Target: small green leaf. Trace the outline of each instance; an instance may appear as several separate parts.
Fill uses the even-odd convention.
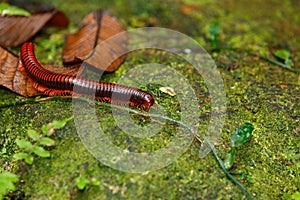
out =
[[[294,200],[300,200],[300,192],[295,192],[295,193],[291,195],[291,198]]]
[[[18,181],[19,180],[17,175],[14,174],[9,172],[4,172],[0,173],[0,199],[3,199],[3,195],[4,196],[10,191],[14,191],[16,189],[14,185],[14,183]]]
[[[43,125],[41,129],[43,134],[44,135],[48,135],[49,133],[49,129],[47,125]]]
[[[285,61],[285,65],[289,66],[290,68],[293,64],[292,60],[288,59],[286,60]]]
[[[44,149],[44,148],[40,146],[36,146],[33,148],[33,152],[37,155],[41,157],[50,157],[50,152]]]
[[[55,140],[52,139],[48,137],[43,137],[39,140],[39,144],[41,145],[48,146],[54,146],[55,144]]]
[[[100,181],[94,177],[93,176],[90,180],[91,184],[95,186],[99,186],[100,185]]]
[[[273,52],[274,56],[275,56],[280,59],[285,60],[289,59],[290,55],[291,55],[290,52],[284,49],[280,49],[282,50],[277,50]]]
[[[29,155],[24,158],[24,159],[27,164],[31,165],[33,163],[34,159],[35,158],[31,155]]]
[[[292,200],[291,194],[287,193],[283,193],[283,199],[288,200]]]
[[[34,130],[28,130],[27,135],[32,139],[35,141],[39,139],[40,137],[40,135]]]
[[[72,119],[74,118],[72,117],[68,118],[66,118],[62,120],[55,120],[49,124],[48,123],[48,128],[52,128],[57,129],[63,128],[66,124],[66,123]]]
[[[237,129],[235,131],[231,137],[231,146],[234,147],[238,147],[242,145],[250,139],[252,135],[252,130],[253,132],[254,128],[252,124],[247,122],[247,123],[244,124]]]
[[[284,64],[289,67],[291,67],[293,64],[292,60],[290,58],[291,53],[288,51],[284,49],[280,49],[282,50],[277,50],[273,52],[273,55],[278,58],[284,61]]]
[[[226,169],[230,169],[233,165],[234,161],[235,150],[233,149],[231,149],[227,155],[225,161],[224,160],[224,164],[226,168]]]
[[[87,183],[88,185],[90,181],[84,176],[79,177],[75,178],[76,186],[79,188],[77,189],[83,190],[87,185]]]
[[[0,199],[2,199],[1,197],[5,196],[9,191],[13,191],[17,189],[16,188],[14,184],[15,182],[19,181],[19,179],[17,175],[9,172],[4,172],[0,173]]]
[[[21,148],[24,149],[28,151],[32,151],[33,147],[32,143],[26,140],[20,139],[21,140],[17,139],[16,138],[16,143],[20,149]]]
[[[9,15],[9,16],[13,15],[26,16],[30,16],[31,14],[27,11],[18,7],[10,5],[6,3],[2,3],[4,2],[0,3],[0,11],[1,15]]]
[[[0,187],[2,187],[0,190],[0,195],[1,193],[5,195],[8,194],[9,191],[14,191],[16,189],[13,183],[9,181],[1,181],[0,179]]]
[[[19,160],[25,160],[26,163],[31,165],[33,163],[34,159],[35,158],[31,155],[27,153],[21,152],[13,155],[14,159]]]
[[[0,180],[4,181],[17,182],[19,180],[17,175],[9,172],[4,172],[0,173]]]
[[[62,128],[66,125],[66,121],[62,120],[61,121],[55,120],[51,123],[51,126],[56,129],[58,129]]]

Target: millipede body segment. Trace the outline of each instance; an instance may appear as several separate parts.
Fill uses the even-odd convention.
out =
[[[95,100],[102,102],[112,103],[122,105],[128,104],[133,107],[141,108],[149,111],[150,107],[154,104],[154,99],[152,95],[147,92],[143,91],[139,89],[116,84],[107,82],[101,82],[80,77],[72,75],[59,74],[51,72],[42,67],[42,66],[36,57],[34,53],[34,47],[33,43],[28,42],[23,44],[21,48],[20,59],[20,71],[25,72],[28,78],[33,82],[33,86],[39,91],[46,95],[51,96],[63,96],[74,95],[91,97],[95,97]],[[73,91],[74,88],[77,91]]]

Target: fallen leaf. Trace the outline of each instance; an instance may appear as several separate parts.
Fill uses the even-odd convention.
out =
[[[176,93],[173,88],[169,87],[160,87],[159,90],[164,93],[169,94],[171,96],[176,96]]]
[[[1,47],[0,48],[0,85],[1,85],[13,91],[18,94],[26,97],[30,97],[40,95],[42,94],[39,92],[34,88],[33,88],[32,84],[29,80],[24,74],[19,71],[18,66],[19,64],[18,57],[7,50]],[[78,66],[67,67],[59,66],[47,65],[43,65],[44,68],[48,70],[56,73],[65,74],[76,75],[78,71]]]
[[[282,84],[278,86],[282,89],[284,89],[288,87],[288,86],[284,84]]]
[[[27,78],[19,71],[18,66],[18,57],[5,49],[1,47],[0,48],[0,85],[2,85],[11,90],[19,94],[20,95],[28,97],[36,95],[38,95],[38,92],[33,88],[31,84],[28,84]]]
[[[79,30],[75,33],[69,36],[67,39],[65,47],[63,51],[63,62],[67,65],[75,63],[81,63],[84,61],[88,64],[94,67],[103,71],[110,72],[115,71],[124,60],[125,56],[119,57],[120,52],[124,52],[124,48],[126,48],[127,38],[124,38],[120,41],[118,43],[101,46],[101,49],[94,54],[94,50],[97,45],[116,34],[117,34],[126,30],[115,18],[111,16],[106,12],[100,11],[95,12],[91,13],[81,22]],[[109,60],[114,60],[111,64]]]
[[[18,46],[23,43],[27,41],[35,35],[41,28],[45,26],[46,23],[58,13],[58,11],[56,10],[46,12],[33,14],[30,16],[0,16],[0,45],[4,47],[13,47]],[[52,24],[56,24],[53,21]],[[64,26],[67,23],[63,23]],[[56,16],[56,21],[58,20]]]
[[[60,11],[57,11],[50,19],[47,23],[46,25],[48,26],[52,26],[62,28],[66,28],[69,24],[69,18],[65,15],[66,14]]]
[[[78,44],[78,46],[72,44],[68,46],[69,51],[74,52],[81,57],[82,61],[71,65],[65,66],[42,65],[46,69],[55,73],[72,75],[81,74],[81,71],[85,69],[81,68],[82,62],[93,50],[94,46],[90,45],[94,42],[100,42],[115,34],[116,34],[124,30],[120,23],[115,19],[103,12],[95,12],[87,16],[83,22],[84,26],[80,28],[90,27],[91,25],[87,23],[91,20],[93,25],[91,28],[87,28],[87,30],[92,32],[81,31],[79,30],[80,37],[70,36],[70,38],[74,37],[74,44]],[[1,85],[9,89],[22,96],[29,97],[41,95],[33,86],[31,81],[27,77],[27,76],[19,71],[19,64],[18,57],[4,48],[0,47],[0,85]],[[89,65],[96,64],[98,68],[106,65],[105,60],[115,59],[110,52],[114,50],[118,51],[118,47],[113,45],[103,49],[100,58],[93,56],[93,59],[89,59]],[[119,58],[116,57],[116,61],[110,64],[107,71],[112,71],[116,70],[125,57]],[[8,43],[5,45],[15,45],[24,40],[28,40],[28,35],[20,38],[18,43]],[[18,23],[24,19],[27,23],[34,23],[34,21],[28,22],[26,17],[19,16],[20,20],[13,19]],[[0,28],[0,34],[1,33],[6,34],[5,37],[0,36],[0,39],[8,37],[9,33]],[[91,35],[95,37],[91,37],[91,41],[77,41],[78,38],[85,39]],[[45,24],[45,14],[40,16],[43,23],[38,24]],[[95,31],[95,21],[101,25],[96,26],[100,29]],[[24,34],[31,34],[35,31],[28,32],[27,27]],[[17,34],[12,34],[12,37],[17,37]],[[84,51],[89,49],[91,52]],[[16,26],[12,25],[10,26],[13,28]],[[35,17],[39,16],[37,13]],[[0,26],[1,28],[1,19],[0,21]],[[101,15],[101,21],[99,18]],[[83,51],[79,51],[83,49]]]

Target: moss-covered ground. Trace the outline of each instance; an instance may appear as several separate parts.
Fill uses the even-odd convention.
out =
[[[60,55],[65,34],[76,29],[81,20],[90,12],[99,9],[107,10],[116,17],[128,28],[148,26],[162,26],[182,32],[195,39],[209,52],[216,63],[223,79],[227,98],[227,114],[224,127],[215,146],[220,157],[224,159],[230,148],[230,136],[235,129],[246,121],[252,123],[255,128],[252,139],[236,151],[234,166],[229,170],[247,189],[256,199],[289,199],[290,195],[300,191],[300,75],[253,56],[249,51],[264,56],[271,56],[269,49],[286,49],[291,52],[294,67],[299,69],[300,55],[300,18],[298,1],[276,1],[272,0],[236,1],[231,0],[219,1],[209,0],[201,1],[191,0],[159,1],[145,2],[141,0],[133,1],[68,1],[53,0],[51,4],[67,14],[72,22],[68,30],[44,29],[34,40],[38,45],[38,55],[44,63],[61,63]],[[55,100],[0,109],[0,171],[9,171],[17,174],[21,180],[17,183],[17,190],[9,196],[16,198],[35,199],[244,199],[244,194],[224,175],[211,153],[201,160],[198,156],[199,143],[195,141],[182,156],[166,167],[158,170],[140,174],[122,172],[106,166],[93,157],[80,140],[73,121],[69,122],[64,128],[56,131],[52,138],[57,141],[56,146],[49,148],[51,158],[37,158],[32,165],[27,165],[23,162],[14,161],[12,157],[19,150],[14,141],[18,138],[25,138],[28,129],[37,129],[55,119],[63,119],[73,115],[71,100]],[[114,144],[124,147],[129,144],[133,149],[141,146],[149,151],[167,144],[174,132],[174,124],[167,125],[162,133],[146,144],[143,140],[138,144],[122,133],[111,121],[110,111],[105,106],[96,109],[107,135],[114,139]],[[175,57],[158,53],[159,58],[163,57],[162,64],[173,66],[187,77],[194,88],[199,99],[201,125],[206,126],[209,119],[209,96],[202,82],[199,82],[193,71]],[[116,73],[104,75],[102,80],[115,81],[133,66],[144,63],[157,62],[157,57],[152,56],[153,52],[131,54]],[[155,85],[142,85],[155,94],[158,102],[166,108],[169,115],[176,118],[178,114],[176,101],[168,95],[161,93]],[[1,106],[7,104],[25,99],[2,87],[0,91]],[[218,49],[213,50],[209,34],[209,28],[214,22],[219,22]],[[81,176],[99,179],[100,185],[88,184],[84,190],[77,189],[75,179]],[[43,45],[48,39],[55,49]],[[206,131],[201,126],[199,131]]]

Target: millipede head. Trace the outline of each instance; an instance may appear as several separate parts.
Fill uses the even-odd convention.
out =
[[[145,110],[149,112],[150,108],[155,102],[154,98],[151,94],[147,93],[146,93],[143,98],[143,102],[140,102],[141,104],[137,106],[140,107]]]

